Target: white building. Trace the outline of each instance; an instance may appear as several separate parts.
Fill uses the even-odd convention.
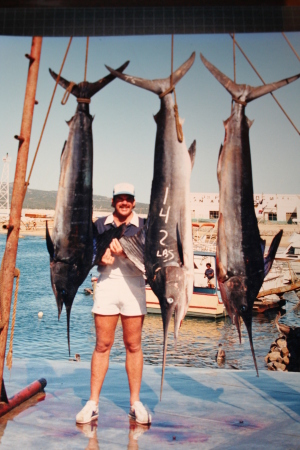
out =
[[[300,220],[300,195],[280,194],[254,194],[253,198],[256,215],[258,220],[265,221],[273,221],[289,223],[294,223]],[[191,213],[193,219],[218,219],[219,215],[219,193],[190,193],[191,205]]]

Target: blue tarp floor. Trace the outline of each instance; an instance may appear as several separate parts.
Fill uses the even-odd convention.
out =
[[[300,373],[260,371],[259,379],[253,369],[245,371],[167,366],[166,370],[162,400],[159,400],[161,372],[161,366],[144,366],[141,400],[151,412],[153,420],[150,428],[136,424],[128,419],[129,401],[129,392],[124,364],[111,363],[100,398],[98,420],[93,424],[78,426],[75,422],[76,413],[82,408],[89,396],[90,364],[86,362],[43,360],[14,359],[11,374],[5,368],[4,377],[8,398],[12,396],[37,379],[44,378],[48,381],[44,393],[38,394],[0,419],[0,443],[1,449],[112,449],[163,449],[167,448],[208,449],[295,449],[300,449]]]

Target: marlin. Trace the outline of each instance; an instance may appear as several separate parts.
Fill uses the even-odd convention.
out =
[[[75,114],[68,123],[69,129],[69,136],[63,147],[60,163],[61,165],[59,185],[56,202],[54,224],[51,238],[47,223],[46,226],[46,239],[47,247],[50,257],[50,268],[51,282],[58,309],[58,320],[60,317],[63,305],[65,305],[67,316],[67,332],[69,353],[70,355],[70,314],[73,301],[79,287],[85,279],[93,265],[98,264],[113,237],[120,237],[122,233],[122,228],[118,228],[111,233],[101,235],[97,238],[92,221],[92,203],[93,191],[92,187],[93,165],[93,149],[92,126],[93,117],[89,113],[90,98],[116,77],[110,74],[104,78],[94,83],[90,83],[85,81],[78,84],[71,83],[62,77],[58,79],[59,84],[77,98],[78,105]],[[51,76],[57,81],[57,74],[49,68]],[[126,68],[129,62],[127,62],[117,70],[121,71]]]
[[[190,177],[195,158],[196,146],[195,140],[188,151],[183,136],[179,141],[177,133],[173,98],[172,91],[175,86],[191,67],[195,58],[195,52],[190,58],[173,73],[171,79],[173,83],[170,87],[170,77],[165,79],[147,80],[119,73],[107,67],[112,74],[133,85],[150,91],[160,97],[160,110],[154,117],[157,127],[154,162],[154,168],[149,211],[147,222],[143,230],[135,236],[131,238],[122,237],[120,241],[124,251],[127,255],[145,274],[150,286],[160,301],[164,333],[163,360],[161,387],[161,396],[162,392],[166,357],[168,329],[171,317],[174,312],[174,330],[175,344],[177,338],[180,325],[186,314],[193,290],[193,250],[190,208]],[[179,120],[180,126],[183,122]]]
[[[274,237],[267,255],[265,256],[265,241],[261,239],[254,208],[249,130],[253,122],[248,119],[245,114],[245,108],[248,103],[296,80],[300,74],[277,82],[257,87],[253,87],[243,84],[237,84],[221,72],[200,54],[201,59],[206,67],[225,88],[231,94],[234,104],[231,116],[224,122],[225,132],[224,144],[220,148],[217,167],[217,174],[219,186],[219,214],[216,255],[217,259],[217,276],[223,301],[228,313],[236,326],[241,342],[240,318],[242,318],[247,329],[252,354],[257,374],[258,370],[254,350],[252,338],[252,311],[254,302],[265,277],[271,268],[282,236],[282,230]]]

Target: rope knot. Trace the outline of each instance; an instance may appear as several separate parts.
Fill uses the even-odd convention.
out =
[[[247,102],[245,101],[243,101],[237,98],[233,97],[232,96],[232,100],[239,104],[244,105],[242,106],[247,106]]]
[[[159,98],[162,98],[168,94],[173,92],[175,88],[174,84],[173,86],[172,84],[166,91],[162,92],[159,96]]]
[[[77,102],[80,103],[84,103],[89,104],[91,103],[91,99],[85,98],[77,98]]]

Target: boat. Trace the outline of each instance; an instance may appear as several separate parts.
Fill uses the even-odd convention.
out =
[[[253,313],[261,313],[272,308],[280,308],[285,304],[285,300],[281,297],[284,293],[295,290],[300,289],[300,234],[294,233],[290,239],[291,243],[284,252],[277,252],[276,256],[271,269],[265,278],[262,286],[253,307]],[[206,222],[204,223],[192,222],[193,236],[193,244],[194,250],[216,252],[217,228],[217,223]]]
[[[287,262],[289,266],[295,273],[299,275],[300,273],[300,234],[298,233],[293,233],[289,240],[290,243],[287,248],[283,251],[279,251],[277,252],[275,257],[275,261],[280,261]]]
[[[206,268],[206,264],[210,263],[216,274],[216,255],[215,251],[194,250],[194,286],[192,298],[186,315],[189,316],[218,318],[227,315],[227,312],[221,298],[221,295],[218,286],[217,280],[215,277],[215,286],[209,289],[204,273]],[[295,290],[300,289],[300,281],[292,270],[283,263],[278,262],[273,264],[272,268],[265,278],[256,300],[253,306],[253,314],[264,313],[266,310],[280,308],[285,305],[286,300],[281,297],[284,293]],[[160,313],[160,307],[158,299],[152,291],[149,285],[146,285],[146,293],[147,311],[150,313]],[[204,239],[198,239],[198,247],[202,246],[206,247],[214,244],[205,242],[206,239],[210,240],[210,236],[204,235]]]
[[[214,282],[215,284],[208,288],[207,278],[204,278],[204,273],[206,268],[206,264],[210,263],[215,273],[216,271],[216,256],[215,252],[207,252],[194,250],[194,285],[193,294],[186,316],[213,318],[221,318],[226,316],[227,312],[223,304],[216,277],[215,277]],[[160,314],[160,305],[158,299],[151,289],[149,285],[146,285],[146,295],[147,313],[156,313]]]
[[[211,252],[216,252],[217,228],[217,223],[205,222],[204,223],[192,222],[193,244],[194,250],[197,250]]]
[[[207,262],[210,264],[216,274],[216,245],[214,241],[215,228],[215,224],[204,224],[199,226],[197,233],[198,237],[196,246],[194,246],[194,286],[192,298],[186,316],[214,318],[220,318],[228,315],[222,300],[216,277],[214,287],[208,287],[207,280],[204,276]],[[283,294],[290,291],[300,289],[300,281],[292,270],[285,263],[279,260],[274,262],[272,268],[265,278],[262,286],[253,307],[253,314],[262,313],[270,309],[280,308],[286,303],[282,296]],[[158,299],[147,283],[146,286],[146,301],[148,313],[160,313],[160,305]],[[93,294],[93,290],[86,288],[85,295]],[[212,251],[198,250],[202,247],[207,248],[212,248]],[[94,288],[94,281],[98,279],[93,276],[92,282]],[[205,229],[205,225],[210,226],[210,230]],[[200,233],[202,227],[202,237]]]

